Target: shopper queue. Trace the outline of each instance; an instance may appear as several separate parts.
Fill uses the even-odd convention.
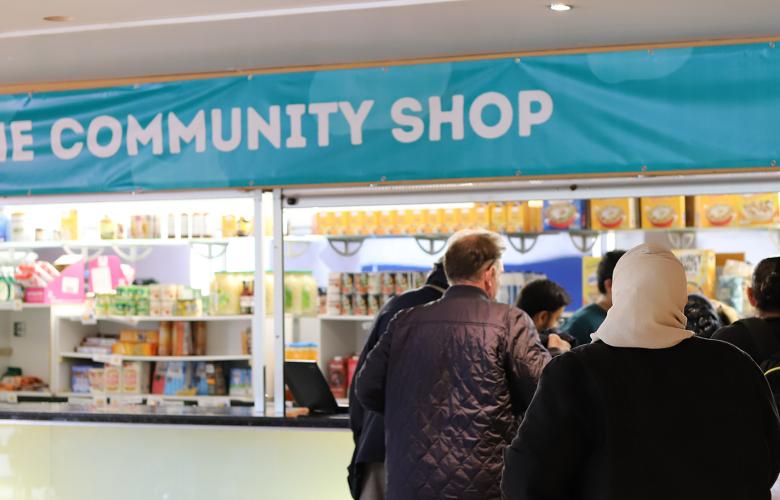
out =
[[[442,265],[437,266],[424,287],[398,297],[382,308],[360,360],[356,381],[350,395],[352,427],[357,447],[349,470],[352,496],[359,499],[600,499],[767,499],[780,469],[780,422],[772,393],[755,361],[729,344],[698,337],[686,327],[689,301],[683,267],[669,250],[646,243],[626,253],[608,253],[599,269],[600,300],[574,316],[560,333],[555,328],[569,298],[564,290],[549,280],[529,284],[519,296],[517,307],[495,302],[504,247],[499,235],[482,230],[457,233],[449,242]],[[752,295],[765,324],[780,316],[780,266],[757,268]],[[766,340],[760,352],[780,351],[780,341],[770,346]],[[748,333],[731,333],[747,342]],[[727,336],[728,329],[714,334]]]

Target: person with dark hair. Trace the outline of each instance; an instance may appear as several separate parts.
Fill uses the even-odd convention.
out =
[[[598,289],[601,295],[597,301],[582,308],[573,314],[561,330],[574,337],[579,345],[590,343],[591,339],[590,335],[596,331],[605,319],[608,311],[612,306],[612,279],[614,270],[620,258],[626,253],[622,250],[609,251],[600,261],[597,271],[597,277]]]
[[[516,432],[521,417],[530,403],[543,368],[551,359],[527,314],[513,306],[495,301],[502,267],[503,240],[499,234],[485,231],[467,231],[454,234],[448,243],[444,259],[445,270],[450,286],[440,300],[399,312],[392,320],[356,377],[355,387],[357,398],[364,407],[384,415],[386,452],[387,500],[414,500],[452,498],[463,500],[498,500],[501,496],[499,481],[503,464],[502,453]]]
[[[740,320],[717,331],[711,338],[728,342],[738,347],[748,354],[759,366],[776,353],[780,353],[780,257],[772,257],[763,260],[759,263],[754,272],[751,286],[747,291],[749,301],[756,311],[756,317]]]
[[[760,370],[745,353],[726,343],[698,337],[686,329],[687,278],[682,264],[670,251],[659,245],[643,244],[624,254],[614,271],[614,304],[591,342],[554,358],[544,370],[536,393],[512,444],[506,450],[502,486],[505,500],[769,500],[771,487],[780,471],[780,418],[769,388]]]
[[[371,411],[362,406],[355,396],[355,384],[351,384],[349,390],[350,425],[353,435],[355,447],[351,461],[348,467],[348,482],[352,496],[357,500],[383,500],[385,496],[385,441],[384,420],[381,414]],[[368,354],[376,344],[392,318],[401,310],[438,300],[449,287],[442,262],[436,262],[424,285],[417,289],[408,291],[388,301],[378,313],[358,361],[356,372],[360,370],[365,363]]]
[[[539,334],[543,344],[550,352],[552,356],[558,355],[571,347],[572,343],[576,343],[576,339],[567,334],[559,333],[556,329],[566,306],[570,304],[571,300],[566,290],[556,283],[548,279],[539,279],[531,282],[523,287],[517,301],[516,306],[526,312],[531,318]]]
[[[702,295],[696,294],[689,294],[687,303],[684,309],[684,312],[687,319],[687,329],[694,332],[698,337],[709,338],[719,329],[723,326],[718,311],[713,303],[708,299]]]

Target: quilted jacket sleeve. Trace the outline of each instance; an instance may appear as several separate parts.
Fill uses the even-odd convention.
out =
[[[523,414],[530,403],[535,391],[543,369],[551,359],[551,355],[543,346],[537,331],[527,314],[516,308],[510,308],[508,314],[509,329],[508,358],[507,363],[510,391],[513,407],[513,412],[517,415]]]
[[[363,366],[356,375],[355,390],[357,398],[364,407],[378,413],[384,413],[386,381],[392,338],[392,330],[396,320],[392,320],[389,324],[387,329],[380,337],[376,345],[369,353]]]
[[[570,382],[584,376],[578,360],[574,358],[573,353],[566,353],[555,358],[545,370],[536,393],[513,442],[505,451],[505,466],[502,479],[503,498],[507,500],[566,500],[577,497],[575,482],[566,480],[566,475],[560,472],[581,470],[589,446],[586,441],[587,432],[586,403],[576,385]]]

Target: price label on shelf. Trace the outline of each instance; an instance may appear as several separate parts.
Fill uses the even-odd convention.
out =
[[[149,406],[162,406],[164,402],[163,398],[160,396],[148,396],[146,399],[146,405]]]
[[[15,392],[3,391],[4,392],[0,392],[0,402],[5,403],[11,403],[15,404],[18,403],[18,398],[16,393]]]
[[[94,362],[102,363],[114,366],[121,366],[122,362],[122,358],[121,355],[113,355],[99,354],[95,354],[92,358]]]
[[[230,406],[230,399],[226,397],[205,397],[198,400],[198,406],[206,408],[224,408]]]
[[[144,403],[144,398],[139,395],[123,395],[121,396],[116,396],[112,398],[112,402],[122,405],[140,405]]]
[[[13,303],[13,307],[14,311],[21,311],[23,308],[23,304],[22,299],[16,298]]]

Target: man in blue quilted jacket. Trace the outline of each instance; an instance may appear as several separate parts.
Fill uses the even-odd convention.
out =
[[[387,500],[440,499],[479,500],[499,499],[503,452],[516,433],[520,417],[529,405],[542,370],[550,359],[530,318],[517,307],[495,302],[502,265],[503,241],[499,235],[484,230],[457,233],[450,240],[444,259],[444,267],[450,286],[440,300],[398,312],[356,376],[356,396],[366,408],[385,415]]]

